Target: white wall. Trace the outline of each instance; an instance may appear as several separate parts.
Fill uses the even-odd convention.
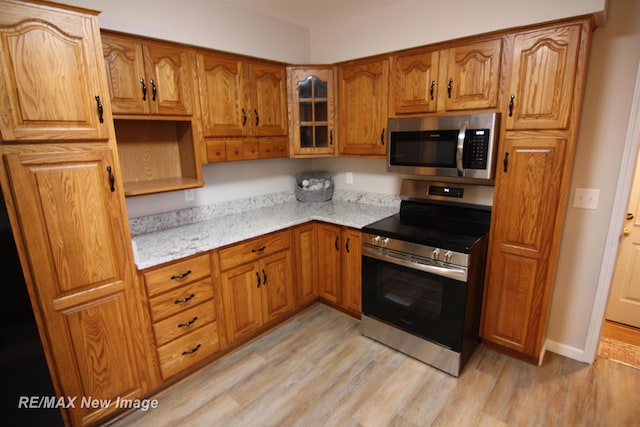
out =
[[[605,0],[481,0],[443,0],[439,1],[405,0],[382,8],[378,8],[358,16],[311,28],[311,61],[318,63],[331,63],[463,37],[508,28],[603,11],[605,7]]]
[[[226,1],[217,0],[62,0],[60,2],[100,11],[99,20],[101,28],[119,31],[215,49],[291,63],[302,63],[309,62],[310,54],[310,38],[308,29],[233,6]]]

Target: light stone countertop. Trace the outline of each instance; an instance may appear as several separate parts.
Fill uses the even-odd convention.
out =
[[[217,216],[206,220],[152,232],[140,234],[133,237],[136,268],[141,270],[171,261],[224,246],[314,220],[327,222],[359,229],[368,224],[399,212],[399,207],[377,205],[339,200],[333,200],[320,203],[308,203],[293,201],[248,210],[227,215]]]

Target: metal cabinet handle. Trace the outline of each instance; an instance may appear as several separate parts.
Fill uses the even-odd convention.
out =
[[[385,129],[383,127],[381,134],[381,144],[384,145],[385,143],[384,137],[385,133]]]
[[[245,110],[244,108],[240,111],[242,111],[242,126],[245,126],[246,124],[247,119],[247,115]]]
[[[175,300],[174,303],[175,304],[185,303],[189,301],[194,297],[195,297],[195,294],[192,293],[190,296],[180,299]]]
[[[263,285],[267,285],[267,277],[266,273],[264,269],[262,269],[263,277]]]
[[[176,326],[179,328],[188,327],[195,323],[197,321],[198,317],[196,316],[191,320],[184,323],[181,323]]]
[[[256,272],[257,280],[257,288],[259,288],[261,284],[261,280],[259,272]]]
[[[99,95],[95,95],[95,99],[97,103],[97,109],[99,120],[100,123],[104,123],[103,112],[104,114],[103,107],[103,106],[101,102],[100,97]]]
[[[150,83],[152,87],[152,101],[156,101],[157,88],[153,79],[150,79]]]
[[[510,100],[508,105],[509,111],[509,117],[511,117],[513,116],[513,112],[514,104],[515,94],[513,94],[510,96]]]
[[[254,109],[254,111],[256,118],[256,124],[255,122],[256,127],[259,126],[260,118],[259,114],[257,110],[258,109]]]
[[[339,245],[339,236],[336,236],[335,243],[334,243],[336,251],[339,251],[340,250]]]
[[[266,245],[263,245],[262,247],[255,249],[257,248],[252,249],[251,252],[254,253],[258,253],[262,252],[266,249]]]
[[[145,101],[146,101],[147,97],[147,87],[144,78],[140,78],[140,81],[142,89],[142,100]]]
[[[186,277],[192,273],[192,272],[193,271],[189,270],[184,273],[183,273],[176,275],[171,276],[171,278],[169,279],[174,280],[181,279],[185,277]]]
[[[330,130],[329,143],[331,145],[333,145],[333,130]]]
[[[453,78],[450,78],[449,81],[447,88],[448,92],[448,98],[451,98],[452,84],[454,80]]]
[[[505,174],[508,170],[508,162],[509,152],[505,152],[505,156],[503,162],[504,170]]]
[[[187,351],[183,351],[182,354],[182,355],[186,355],[196,353],[194,352],[198,351],[201,346],[201,344],[199,344],[194,348],[192,349]]]
[[[111,166],[107,166],[106,169],[108,173],[109,177],[110,187],[110,191],[113,192],[115,191],[115,177],[112,171],[112,170]]]
[[[434,89],[436,82],[434,79],[431,83],[429,91],[430,95],[430,99],[433,100],[434,100]]]
[[[345,244],[346,252],[349,253],[350,253],[350,245],[349,247],[350,242],[350,238],[347,238],[346,245]]]

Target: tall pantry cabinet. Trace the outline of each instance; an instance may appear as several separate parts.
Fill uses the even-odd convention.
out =
[[[483,342],[536,364],[543,356],[546,330],[574,155],[587,67],[587,59],[593,24],[589,18],[517,32],[507,37],[508,52],[506,89],[501,106],[503,124],[500,139],[486,281],[485,285],[482,330]]]
[[[0,13],[0,180],[36,320],[57,395],[66,399],[76,397],[76,405],[61,411],[66,424],[75,425],[94,424],[115,411],[115,400],[141,398],[149,389],[145,355],[148,344],[140,333],[143,327],[121,179],[96,12],[43,2],[31,3],[15,0],[0,0]],[[111,401],[109,405],[90,405],[86,401]]]

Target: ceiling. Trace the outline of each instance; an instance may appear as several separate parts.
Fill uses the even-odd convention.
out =
[[[290,23],[299,25],[303,27],[310,28],[316,25],[335,22],[347,17],[350,17],[396,3],[399,3],[406,0],[223,0],[224,2]]]

